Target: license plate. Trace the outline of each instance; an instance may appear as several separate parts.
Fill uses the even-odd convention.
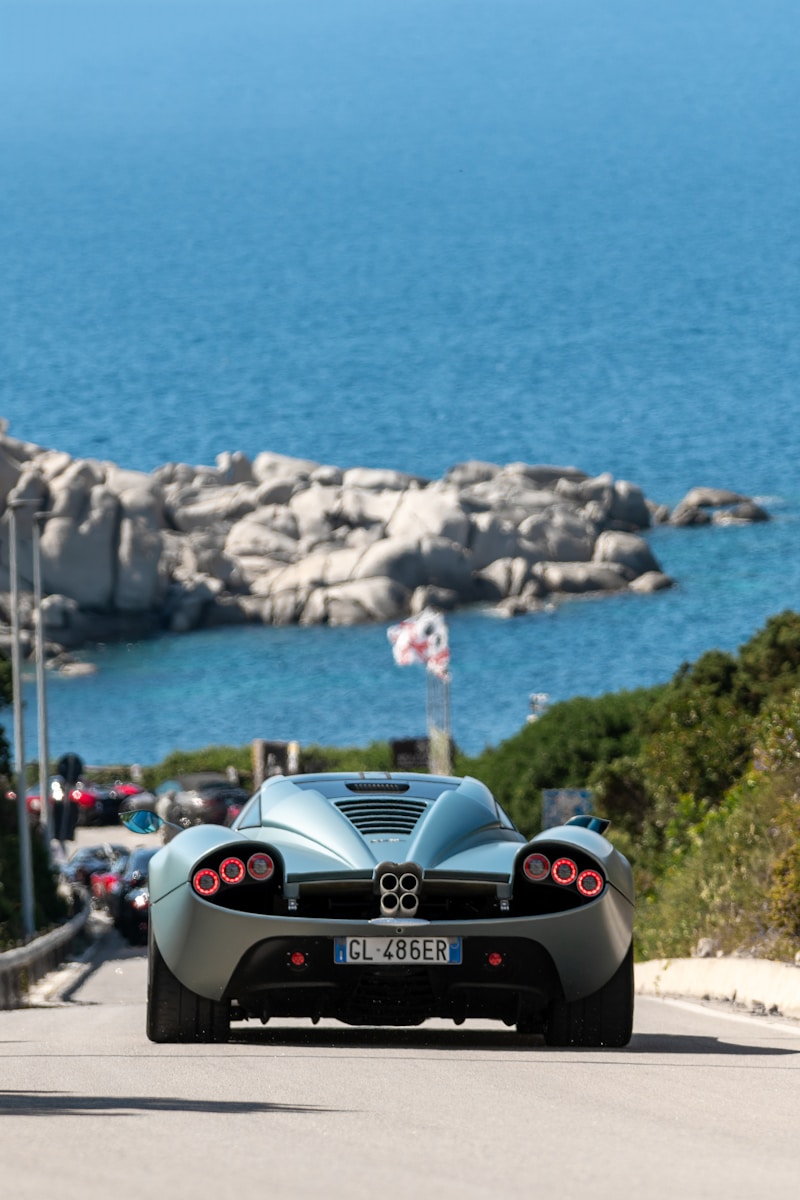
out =
[[[336,964],[370,964],[393,965],[417,964],[424,965],[461,965],[461,937],[336,937],[334,941],[334,960]]]

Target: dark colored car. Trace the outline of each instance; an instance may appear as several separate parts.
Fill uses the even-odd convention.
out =
[[[116,926],[124,938],[132,944],[145,944],[148,936],[149,920],[149,905],[148,874],[150,861],[158,851],[158,847],[149,848],[135,848],[128,857],[125,869],[120,877],[118,885],[110,899],[109,909],[112,914]]]
[[[105,843],[77,848],[61,870],[62,877],[69,883],[90,887],[91,876],[97,872],[109,870],[117,858],[128,853],[128,848],[122,845]]]
[[[134,791],[115,785],[112,790],[119,798],[119,812],[128,812],[140,809],[154,809],[156,802],[156,797],[154,793],[139,787]]]
[[[93,904],[97,909],[112,913],[120,886],[120,882],[125,872],[131,851],[123,851],[105,867],[93,873],[90,878],[90,887]]]
[[[215,772],[200,772],[165,781],[155,789],[155,809],[164,821],[185,829],[198,825],[230,825],[250,797],[248,792],[229,779],[226,774]],[[164,825],[163,834],[164,841],[169,841],[178,831]]]
[[[79,782],[69,790],[70,797],[78,806],[77,824],[81,826],[105,826],[119,823],[119,810],[120,800],[110,787],[93,783]]]

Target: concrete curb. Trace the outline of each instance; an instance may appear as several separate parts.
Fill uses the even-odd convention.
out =
[[[654,960],[635,964],[634,973],[636,994],[715,1000],[733,1003],[754,1012],[800,1019],[800,966],[771,960],[731,957]]]

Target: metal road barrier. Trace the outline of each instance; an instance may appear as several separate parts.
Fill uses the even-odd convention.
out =
[[[57,967],[65,960],[69,945],[86,924],[91,908],[89,897],[84,897],[82,911],[62,925],[20,947],[0,953],[0,1010],[26,1007],[31,986]]]

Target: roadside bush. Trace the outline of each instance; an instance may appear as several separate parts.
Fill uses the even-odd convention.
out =
[[[319,772],[370,771],[388,771],[392,769],[392,751],[389,742],[375,742],[364,748],[334,748],[312,745],[301,750],[301,770],[308,773]]]
[[[8,798],[8,779],[10,774],[9,747],[4,730],[0,726],[0,949],[12,945],[22,938],[20,874],[20,859],[16,801]],[[50,867],[47,848],[41,838],[33,834],[31,840],[31,851],[34,891],[34,919],[37,930],[45,929],[68,916],[65,902],[57,891],[55,876]],[[11,664],[6,657],[0,654],[0,708],[12,702],[12,679]]]
[[[23,938],[20,874],[20,850],[16,816],[16,802],[8,801],[4,787],[0,792],[0,803],[3,815],[0,827],[0,950],[12,946]],[[34,923],[37,931],[42,932],[69,917],[67,902],[57,889],[57,873],[52,870],[46,844],[35,830],[31,836],[31,854],[34,890]]]
[[[727,954],[735,952],[793,956],[795,948],[776,925],[770,891],[776,865],[791,846],[791,833],[779,819],[785,799],[773,781],[760,779],[753,774],[730,792],[723,804],[685,832],[684,847],[663,870],[654,891],[639,896],[635,936],[639,958],[689,957],[700,938],[710,938],[717,949]]]
[[[784,846],[774,866],[768,897],[772,919],[777,929],[788,937],[800,940],[800,690],[794,688],[782,703],[775,703],[763,713],[759,726],[755,755],[756,768],[765,776],[771,776],[773,785],[783,798],[776,822],[782,830]]]
[[[579,697],[553,705],[537,721],[527,724],[517,735],[475,758],[459,758],[457,766],[485,782],[522,832],[532,835],[541,829],[542,811],[542,788],[590,787],[603,778],[605,799],[618,817],[622,815],[627,794],[635,810],[642,806],[642,797],[633,794],[611,770],[611,765],[619,760],[631,761],[639,753],[644,719],[660,688],[611,693],[595,699]]]
[[[775,926],[780,932],[800,943],[800,816],[797,801],[792,799],[791,811],[784,812],[784,823],[790,822],[789,827],[793,836],[774,865],[772,883],[768,896],[771,916]]]
[[[197,751],[175,750],[158,765],[143,769],[143,786],[151,790],[160,782],[182,775],[205,771],[215,771],[225,773],[230,765],[234,767],[247,786],[247,781],[252,781],[252,752],[249,746],[236,747],[217,745],[213,745]]]

